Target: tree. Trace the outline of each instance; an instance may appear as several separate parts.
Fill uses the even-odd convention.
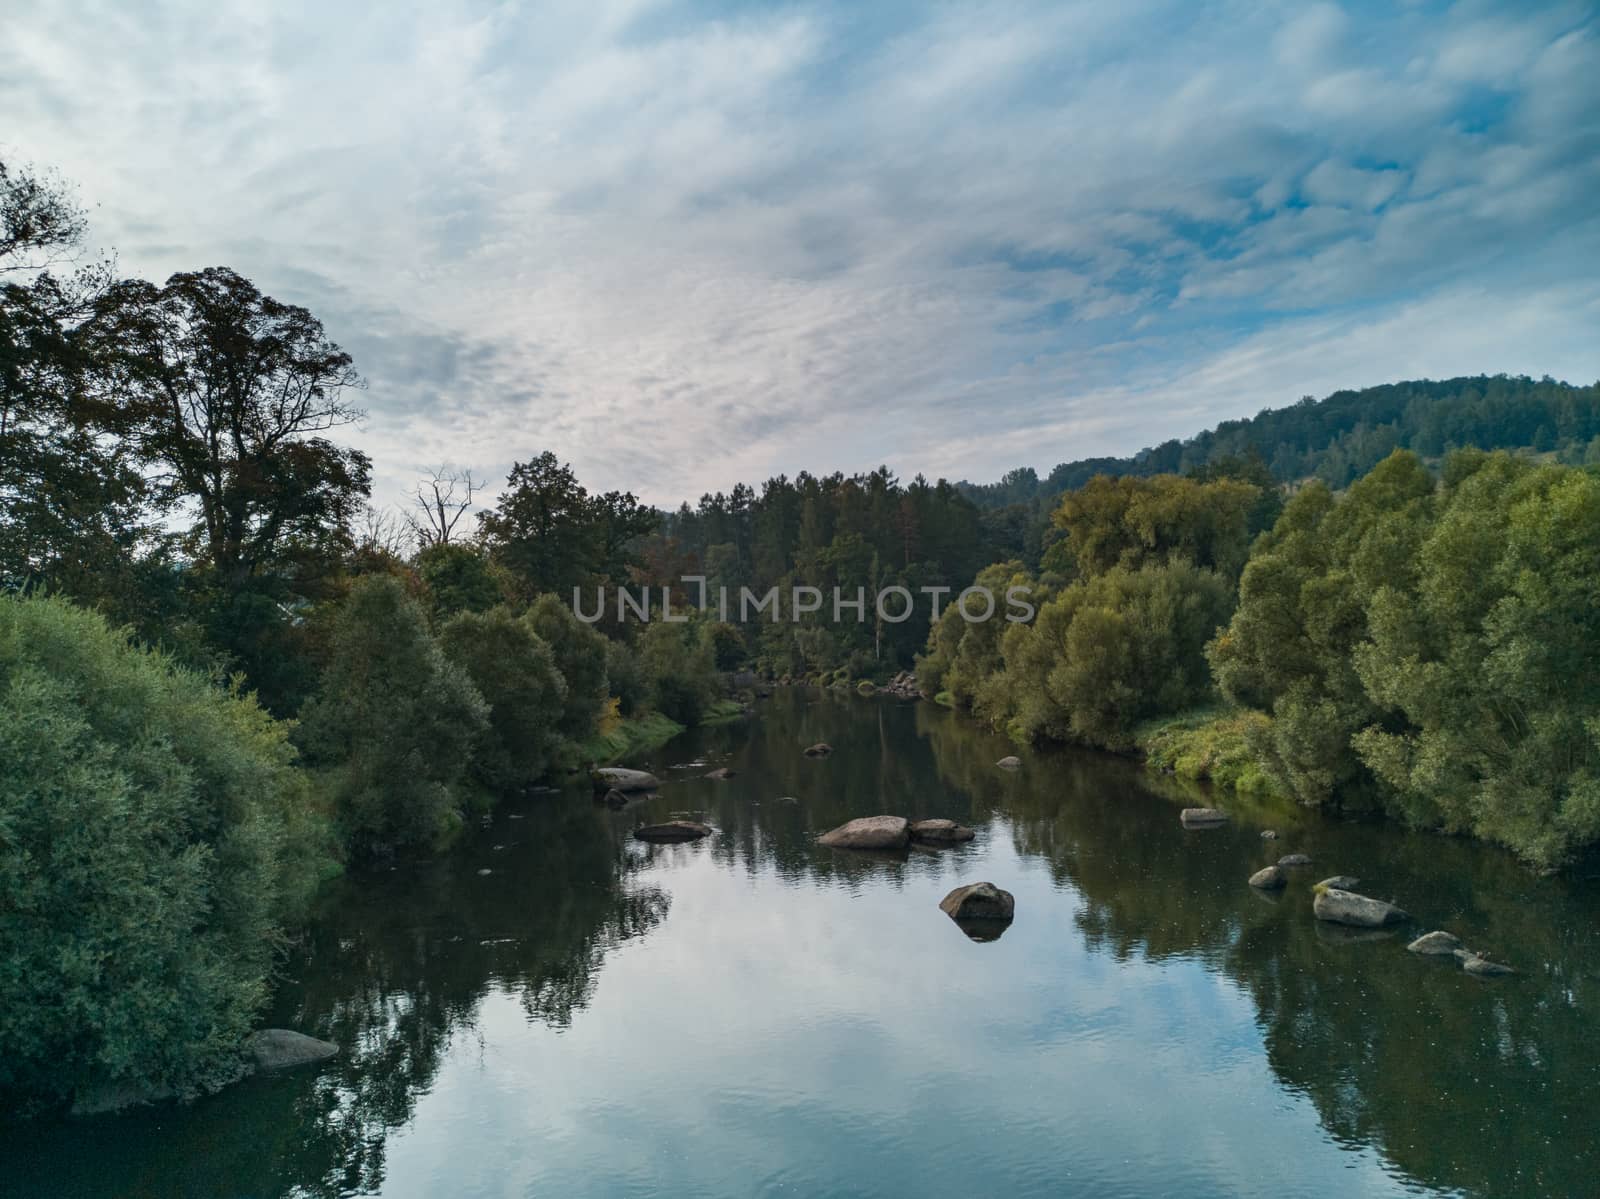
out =
[[[431,613],[436,622],[443,622],[455,614],[464,612],[483,613],[495,607],[506,599],[502,575],[485,555],[475,547],[455,542],[438,542],[423,550],[416,558],[416,569],[427,590]]]
[[[0,598],[0,940],[0,1006],[0,1092],[54,1100],[118,1085],[145,1094],[165,1087],[188,1093],[222,1084],[237,1075],[240,1044],[267,997],[267,982],[281,922],[296,915],[327,856],[326,840],[285,730],[254,703],[127,641],[98,616],[58,599]]]
[[[472,752],[488,726],[488,706],[464,670],[448,660],[430,632],[423,611],[393,576],[373,575],[356,582],[335,623],[331,658],[316,697],[308,704],[302,720],[301,739],[311,761],[326,773],[344,842],[362,857],[434,846],[460,826],[459,808],[467,801],[462,786]]]
[[[550,591],[568,597],[572,589],[588,581],[595,559],[590,499],[571,469],[548,451],[529,461],[515,464],[494,510],[478,514],[480,533],[493,558],[518,580],[527,597]]]
[[[473,755],[471,770],[484,786],[497,790],[526,786],[544,776],[561,748],[560,724],[567,690],[549,646],[538,637],[529,623],[502,607],[486,613],[463,611],[451,618],[441,629],[440,642],[447,657],[465,672],[489,706],[488,724]]]
[[[473,478],[471,471],[439,466],[417,484],[413,492],[413,511],[407,515],[407,523],[420,548],[450,544],[460,523],[471,509],[476,493],[483,485]]]
[[[559,724],[560,731],[573,741],[581,741],[592,734],[601,709],[608,699],[607,662],[607,639],[577,619],[563,601],[554,595],[543,595],[529,610],[526,617],[535,634],[549,646],[557,669],[567,685],[567,700]]]
[[[321,323],[306,309],[276,301],[229,268],[174,274],[162,288],[138,280],[116,283],[101,304],[94,333],[131,410],[141,454],[158,469],[156,481],[168,503],[196,510],[189,548],[232,591],[260,573],[280,566],[287,547],[326,554],[345,550],[350,519],[371,488],[368,456],[319,436],[361,418],[345,395],[363,385],[348,354],[326,338]]]
[[[162,565],[150,556],[161,540],[144,515],[146,485],[130,447],[122,437],[116,406],[98,379],[97,362],[83,330],[86,318],[111,281],[111,264],[99,262],[57,273],[76,259],[85,223],[82,211],[59,181],[0,163],[0,589],[42,586],[106,606],[118,616],[151,628],[158,621],[146,608],[152,582],[158,583]]]

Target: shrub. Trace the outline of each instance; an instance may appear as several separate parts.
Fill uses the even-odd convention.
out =
[[[238,1047],[264,1000],[279,922],[293,915],[329,860],[307,785],[284,731],[255,701],[133,645],[96,615],[59,600],[0,598],[0,946],[0,1090],[48,1101],[102,1086],[192,1092],[225,1082],[237,1069]]]

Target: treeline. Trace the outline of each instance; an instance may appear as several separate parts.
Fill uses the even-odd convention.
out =
[[[1042,480],[1033,468],[1018,468],[994,484],[957,484],[981,509],[1052,507],[1063,493],[1081,487],[1099,474],[1147,476],[1191,473],[1228,459],[1258,457],[1278,482],[1291,483],[1315,479],[1342,490],[1397,449],[1409,449],[1426,459],[1437,459],[1454,449],[1471,447],[1522,448],[1572,466],[1600,462],[1600,384],[1582,387],[1552,380],[1500,375],[1403,382],[1336,392],[1319,401],[1308,395],[1287,408],[1264,410],[1253,418],[1229,421],[1186,440],[1173,439],[1127,458],[1103,457],[1059,464]]]
[[[644,544],[642,578],[671,585],[686,575],[705,576],[708,595],[738,596],[743,588],[762,596],[774,587],[787,597],[795,586],[819,588],[830,600],[819,612],[777,622],[758,616],[743,621],[737,607],[729,613],[740,637],[739,651],[755,668],[774,676],[875,678],[911,664],[928,636],[931,605],[918,604],[907,621],[883,621],[874,610],[874,598],[887,587],[903,587],[919,597],[924,587],[959,590],[994,553],[995,532],[976,507],[944,479],[932,484],[920,475],[903,485],[884,466],[866,475],[772,477],[757,491],[740,483],[729,492],[703,496],[694,508],[686,503],[663,520],[659,533]],[[835,589],[844,597],[867,596],[863,619],[834,620],[830,601]]]
[[[1241,479],[1099,477],[1064,497],[1054,516],[1074,577],[1032,576],[1019,561],[989,567],[978,579],[1031,582],[1046,599],[1032,624],[1001,629],[944,614],[919,665],[920,683],[1019,738],[1145,749],[1158,763],[1240,788],[1273,791],[1307,804],[1386,813],[1414,825],[1465,833],[1507,845],[1537,867],[1556,868],[1600,839],[1600,527],[1600,471],[1466,449],[1447,455],[1436,477],[1412,451],[1394,451],[1341,495],[1319,481],[1299,488],[1252,543],[1271,485]],[[1185,716],[1222,699],[1231,710]]]

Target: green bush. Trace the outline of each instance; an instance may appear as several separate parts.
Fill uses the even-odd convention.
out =
[[[548,771],[564,743],[559,731],[567,687],[556,668],[551,650],[534,632],[530,624],[502,607],[486,613],[461,612],[448,621],[439,634],[446,657],[463,669],[489,706],[489,721],[473,755],[472,770],[477,780],[490,789],[516,788],[535,782]]]
[[[446,543],[428,546],[416,557],[416,569],[427,590],[430,609],[436,622],[443,622],[459,612],[485,612],[501,603],[507,590],[502,581],[502,572],[484,555],[468,545]]]
[[[487,730],[488,707],[464,670],[448,660],[430,632],[422,609],[397,579],[382,575],[365,578],[354,586],[334,625],[332,656],[319,693],[304,712],[301,737],[312,761],[327,773],[344,842],[359,856],[435,846],[458,825],[463,781],[473,749]]]
[[[249,697],[229,691],[131,644],[96,615],[59,600],[0,598],[0,947],[0,1091],[40,1100],[62,1099],[98,1087],[191,1092],[220,1084],[237,1070],[239,1044],[262,1005],[280,922],[293,914],[327,866],[326,839],[284,730]]]

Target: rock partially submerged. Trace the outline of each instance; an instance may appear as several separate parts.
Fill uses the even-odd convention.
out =
[[[1395,905],[1351,892],[1333,888],[1317,891],[1312,909],[1317,919],[1356,927],[1377,928],[1409,919],[1409,914]]]
[[[703,777],[713,780],[727,780],[735,777],[737,772],[727,767],[720,767],[709,772]]]
[[[1278,858],[1277,866],[1286,868],[1306,866],[1312,864],[1312,859],[1309,855],[1302,853],[1292,853]]]
[[[1360,883],[1360,879],[1353,876],[1335,875],[1316,884],[1316,890],[1325,890],[1332,889],[1346,891],[1353,891]]]
[[[673,820],[664,823],[640,826],[633,831],[633,835],[636,839],[659,843],[693,841],[705,837],[713,831],[710,826],[699,822],[687,820]]]
[[[1479,953],[1472,951],[1460,951],[1457,955],[1463,969],[1466,973],[1481,977],[1514,975],[1516,971],[1510,966],[1491,961]]]
[[[825,757],[829,755],[833,752],[832,746],[824,742],[819,742],[808,747],[803,750],[804,756],[815,758]]]
[[[948,819],[926,819],[909,823],[908,828],[911,839],[920,843],[940,845],[971,841],[975,836],[975,830]]]
[[[1443,931],[1431,931],[1417,938],[1407,945],[1408,952],[1428,956],[1451,956],[1463,947],[1461,941],[1453,934]]]
[[[626,806],[629,801],[628,796],[619,790],[612,788],[605,792],[602,802],[612,809],[620,809]]]
[[[1227,823],[1229,819],[1226,813],[1214,808],[1184,808],[1180,815],[1180,821],[1185,828],[1195,828],[1212,827]]]
[[[1275,890],[1283,888],[1287,882],[1287,875],[1280,865],[1272,865],[1258,871],[1249,878],[1248,882],[1250,886],[1265,890]]]
[[[653,791],[660,787],[660,779],[648,772],[618,767],[597,768],[591,772],[591,777],[596,787],[625,793],[641,791]]]
[[[1274,840],[1278,838],[1279,834],[1275,830],[1267,829],[1262,831],[1260,835],[1263,840]]]
[[[904,849],[910,841],[909,824],[904,817],[881,815],[854,819],[820,836],[817,843],[830,847],[869,850],[893,850]]]
[[[244,1047],[246,1055],[257,1070],[273,1071],[322,1062],[338,1055],[338,1047],[332,1043],[290,1030],[273,1028],[261,1030],[251,1035]]]
[[[1014,916],[1014,895],[985,881],[959,887],[949,892],[939,905],[946,914],[959,922],[970,921],[1011,921]]]
[[[997,761],[995,765],[1003,769],[1014,770],[1019,769],[1022,765],[1021,759],[1017,756],[1013,755],[1009,755]]]
[[[902,671],[878,690],[897,698],[914,700],[922,698],[922,693],[916,682],[914,674],[909,671]]]

